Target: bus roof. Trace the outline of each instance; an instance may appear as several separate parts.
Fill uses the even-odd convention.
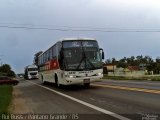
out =
[[[91,40],[91,41],[95,40],[96,42],[96,39],[92,38],[65,38],[61,40],[63,41],[67,41],[80,40]]]
[[[35,65],[29,65],[25,67],[25,69],[30,68],[37,68],[37,66]]]
[[[64,38],[58,41],[53,45],[46,50],[37,57],[39,57],[52,47],[59,42],[67,41],[80,40],[85,40],[96,41],[96,39],[92,38]]]

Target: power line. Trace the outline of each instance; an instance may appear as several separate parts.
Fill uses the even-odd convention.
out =
[[[73,29],[78,28],[79,28],[83,29],[81,28],[85,29],[104,30],[108,29],[117,30],[151,30],[151,31],[156,30],[160,30],[160,28],[154,28],[154,30],[152,26],[152,29],[151,28],[151,27],[146,29],[147,28],[130,28],[120,27],[122,28],[117,27],[113,26],[115,27],[83,27],[75,26],[77,27],[73,26],[68,26],[64,25],[62,26],[63,25],[59,26],[55,25],[57,26],[53,25],[55,26],[51,25],[43,25],[45,24],[41,25],[36,24],[22,23],[10,23],[6,22],[8,23],[0,22],[0,25],[13,25],[24,26],[29,27],[27,26],[32,27],[45,27],[56,28],[54,27],[58,28],[56,27],[61,28],[73,28],[71,29],[75,28]]]
[[[22,24],[16,23],[0,23],[0,24],[5,25],[17,25],[26,26],[39,27],[54,27],[67,28],[77,28],[90,29],[119,29],[116,27],[106,27],[108,28],[104,27],[79,27],[75,26],[77,27],[73,26],[75,27],[71,26],[67,26],[65,25],[61,26],[63,25],[59,26],[57,26],[53,25],[55,26],[51,25],[45,25],[31,24],[26,23],[28,24],[26,24],[22,23],[24,24],[20,23]]]
[[[32,27],[28,26],[24,26],[26,25],[30,25],[28,24],[23,24],[23,27],[22,24],[18,24],[13,26],[11,25],[0,25],[0,28],[4,28],[15,29],[29,29],[38,30],[42,30],[57,31],[73,31],[77,32],[75,31],[79,32],[77,31],[88,32],[160,32],[160,29],[132,29],[116,28],[112,29],[114,28],[97,28],[81,27],[75,27],[63,26],[59,26],[60,27],[67,27],[65,28],[59,28],[58,29],[58,25],[56,29],[56,27],[54,28],[48,27],[50,26],[46,27],[33,27],[35,26],[37,25],[32,25],[30,24]],[[77,29],[78,28],[80,29]]]

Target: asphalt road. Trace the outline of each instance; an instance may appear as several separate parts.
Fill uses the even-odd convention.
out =
[[[20,80],[20,84],[14,87],[22,92],[20,96],[18,96],[25,100],[25,104],[30,107],[30,111],[24,114],[32,113],[33,114],[66,114],[74,117],[68,119],[89,120],[100,120],[128,119],[138,119],[142,120],[148,117],[151,118],[156,118],[156,120],[160,120],[160,82],[154,82],[150,81],[148,82],[142,81],[144,82],[132,81],[122,81],[104,80],[101,82],[94,83],[90,88],[85,88],[82,86],[77,85],[71,86],[62,86],[61,88],[57,88],[54,84],[50,84],[42,85],[40,80]]]

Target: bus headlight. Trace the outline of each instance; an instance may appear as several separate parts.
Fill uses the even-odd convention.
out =
[[[97,76],[100,76],[104,73],[98,73]]]
[[[69,75],[69,78],[76,78],[76,76],[74,75]]]

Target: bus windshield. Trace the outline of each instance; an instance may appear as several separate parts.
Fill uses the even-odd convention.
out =
[[[28,71],[38,71],[38,69],[36,68],[28,68]]]
[[[102,68],[102,60],[100,55],[99,48],[97,42],[98,41],[88,41],[85,40],[81,41],[67,41],[63,42],[63,47],[64,61],[64,65],[66,70],[91,70],[98,69]]]

